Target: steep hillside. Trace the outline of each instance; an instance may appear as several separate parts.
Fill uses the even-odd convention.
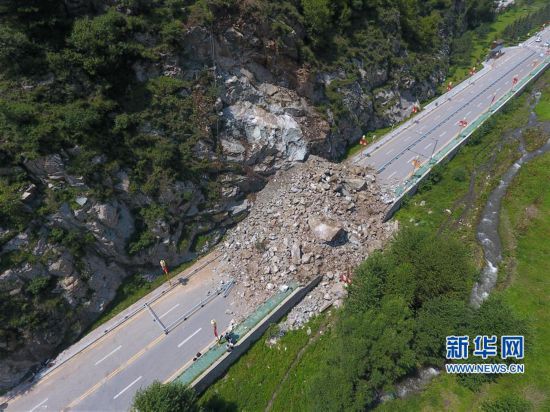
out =
[[[335,161],[364,131],[392,125],[410,113],[413,103],[430,98],[447,72],[451,40],[465,30],[493,17],[493,2],[489,0],[298,0],[271,2],[264,0],[5,0],[0,9],[0,389],[12,386],[34,367],[73,340],[106,308],[124,277],[137,273],[159,273],[158,259],[165,258],[171,267],[192,258],[220,240],[226,228],[243,218],[247,211],[246,195],[260,190],[275,171],[315,154]]]

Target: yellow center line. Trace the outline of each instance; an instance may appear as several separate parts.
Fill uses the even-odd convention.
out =
[[[104,384],[113,377],[132,364],[146,352],[152,348],[156,345],[163,339],[167,336],[162,334],[129,359],[118,368],[113,371],[106,376],[89,389],[82,395],[78,398],[72,401],[66,408],[72,408],[74,407],[100,388]]]
[[[46,382],[68,366],[81,355],[85,354],[95,348],[104,341],[106,337],[111,336],[111,332],[116,332],[129,326],[133,322],[142,316],[143,316],[144,312],[139,312],[125,321],[120,327],[101,336],[89,346],[66,361],[60,366],[40,380],[36,386],[38,386]],[[161,303],[165,298],[178,292],[179,287],[174,287],[157,299],[153,304]],[[204,267],[197,271],[198,273],[220,258],[222,255],[217,255]],[[176,276],[178,277],[191,273],[194,269],[191,267],[181,272]],[[12,400],[15,400],[23,395],[18,395]],[[102,327],[101,324],[98,328]],[[198,265],[201,262],[197,262]]]

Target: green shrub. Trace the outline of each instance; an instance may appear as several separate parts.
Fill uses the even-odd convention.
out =
[[[156,381],[146,388],[138,390],[134,397],[132,411],[138,412],[192,412],[201,410],[197,402],[197,397],[194,390],[178,382],[173,382],[165,384]]]
[[[468,176],[467,170],[463,167],[456,167],[452,172],[452,177],[455,181],[459,182],[463,182],[467,180]]]
[[[29,293],[36,296],[40,295],[43,292],[47,289],[50,281],[50,277],[48,276],[39,276],[32,279],[31,280],[27,285],[25,290]]]
[[[512,393],[508,393],[501,396],[494,400],[486,401],[482,402],[481,407],[481,411],[486,412],[528,412],[533,410],[533,405],[528,401],[519,396]]]

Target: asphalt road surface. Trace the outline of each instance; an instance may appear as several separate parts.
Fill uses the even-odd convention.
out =
[[[212,296],[207,304],[165,334],[162,328],[149,310],[142,310],[123,324],[71,359],[8,402],[7,411],[127,411],[138,388],[146,387],[155,380],[166,381],[177,374],[199,351],[203,352],[214,340],[213,329],[210,321],[215,318],[220,332],[227,328],[232,316],[226,313],[230,305],[231,294],[226,297],[222,294],[214,296],[217,286],[205,276],[192,277],[188,284],[176,287],[151,305],[151,309],[164,326],[172,325],[208,296]]]
[[[430,160],[432,156],[443,148],[457,136],[462,129],[460,122],[464,120],[470,124],[491,107],[491,105],[514,87],[513,78],[517,78],[519,82],[540,64],[546,56],[547,49],[543,44],[550,39],[550,27],[540,34],[543,40],[536,43],[535,36],[519,46],[504,49],[504,56],[488,61],[486,69],[462,83],[458,92],[451,91],[438,99],[438,106],[432,105],[430,109],[417,115],[412,123],[404,125],[388,136],[357,154],[351,161],[356,164],[373,167],[378,174],[378,181],[388,187],[395,188],[411,176],[416,167]]]

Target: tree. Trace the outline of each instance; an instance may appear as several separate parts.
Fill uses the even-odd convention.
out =
[[[138,390],[134,397],[132,410],[136,412],[197,412],[201,410],[197,402],[197,396],[194,390],[179,382],[172,382],[167,384],[163,384],[158,381],[154,381],[148,388]]]
[[[435,235],[419,228],[404,228],[399,233],[386,251],[374,254],[358,268],[352,285],[350,289],[349,306],[352,311],[364,311],[378,306],[382,297],[390,295],[403,297],[413,309],[418,309],[426,302],[439,296],[445,296],[455,299],[464,299],[467,295],[475,270],[472,264],[468,248],[459,241],[447,235]]]
[[[402,298],[390,296],[380,301],[380,308],[371,309],[362,313],[348,314],[341,319],[334,337],[334,349],[329,353],[327,362],[320,366],[319,373],[314,378],[309,395],[315,410],[340,410],[363,411],[374,403],[379,389],[389,389],[394,382],[411,372],[416,365],[416,356],[411,348],[414,322],[410,309]]]
[[[116,75],[118,70],[129,64],[129,58],[137,54],[138,50],[136,45],[130,41],[130,36],[134,30],[134,26],[140,22],[136,17],[127,17],[113,10],[109,11],[92,19],[87,17],[76,21],[68,41],[72,49],[66,51],[66,58],[82,66],[86,72],[92,75],[101,74]]]
[[[492,0],[472,0],[467,3],[466,17],[469,28],[474,28],[480,25],[481,23],[493,21],[496,14],[496,2]]]
[[[322,44],[326,38],[329,31],[332,25],[332,19],[331,0],[302,0],[303,13],[308,32],[315,46],[318,46]]]
[[[511,393],[506,393],[493,400],[485,401],[481,404],[481,411],[486,412],[527,412],[533,410],[533,405],[527,400],[515,394]]]
[[[0,25],[0,70],[2,69],[11,74],[16,74],[19,72],[26,72],[33,68],[32,65],[33,60],[32,56],[36,53],[36,48],[23,32],[18,31],[4,25]]]
[[[467,306],[465,300],[458,300],[443,298],[440,297],[429,301],[419,310],[416,317],[414,347],[420,363],[427,363],[433,365],[441,366],[444,362],[445,352],[445,342],[446,336],[466,334],[466,330],[467,326],[471,320],[473,312],[471,308]]]

